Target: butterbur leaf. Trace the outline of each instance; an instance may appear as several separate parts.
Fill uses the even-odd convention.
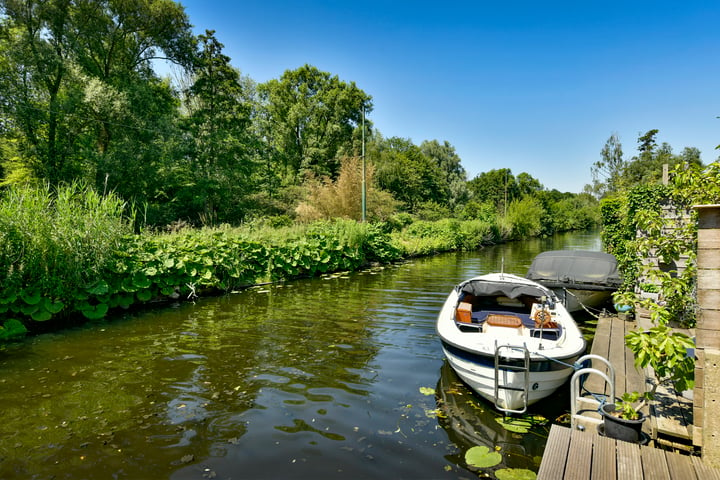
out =
[[[99,319],[104,317],[109,309],[108,305],[104,303],[101,303],[95,306],[87,304],[83,306],[80,310],[83,315],[87,318],[91,320]]]
[[[108,293],[109,289],[108,283],[102,280],[93,286],[87,289],[87,292],[92,295],[104,295]]]
[[[150,301],[152,297],[152,293],[151,290],[147,289],[136,292],[136,295],[139,301],[144,302]]]
[[[22,300],[29,305],[37,305],[41,299],[41,295],[39,291],[31,292],[23,291],[20,295]]]
[[[45,310],[46,310],[52,314],[56,314],[60,312],[65,306],[62,301],[53,301],[48,298],[44,298],[44,306]]]
[[[12,340],[16,339],[21,338],[27,333],[26,327],[19,321],[15,319],[8,319],[0,328],[0,341],[5,340]]]
[[[31,318],[35,321],[45,321],[49,320],[52,316],[50,312],[43,308],[41,308],[31,314]]]
[[[136,288],[141,289],[147,288],[151,286],[152,282],[144,273],[140,272],[136,272],[133,278],[133,283]]]

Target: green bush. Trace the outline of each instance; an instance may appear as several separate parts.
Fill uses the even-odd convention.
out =
[[[526,197],[521,200],[511,202],[508,208],[507,216],[505,220],[506,232],[509,232],[510,239],[515,240],[524,239],[541,235],[543,226],[542,221],[544,213],[544,209],[537,199],[530,197]]]

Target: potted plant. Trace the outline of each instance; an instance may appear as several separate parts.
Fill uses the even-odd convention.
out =
[[[611,438],[633,443],[640,443],[642,439],[642,426],[646,417],[641,410],[648,398],[643,398],[643,402],[637,403],[643,397],[649,396],[649,391],[642,395],[638,392],[626,392],[615,404],[603,404],[600,411],[603,418],[604,434]]]
[[[656,378],[650,391],[641,393],[636,391],[624,393],[620,400],[613,404],[606,404],[600,409],[604,419],[605,434],[610,437],[632,442],[639,442],[642,438],[641,433],[642,423],[645,417],[641,411],[648,401],[654,399],[658,386],[672,384],[679,393],[694,388],[694,356],[689,353],[694,349],[694,340],[681,332],[673,332],[671,328],[665,325],[660,325],[645,331],[636,331],[628,333],[625,338],[625,343],[634,355],[636,368],[652,367]]]

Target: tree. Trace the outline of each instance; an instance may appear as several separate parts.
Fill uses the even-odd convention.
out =
[[[668,165],[668,170],[672,170],[678,164],[684,164],[702,165],[699,149],[686,147],[680,155],[675,155],[672,148],[668,143],[664,142],[658,147],[655,140],[658,130],[653,129],[638,137],[638,155],[633,157],[625,166],[622,177],[622,186],[627,190],[637,185],[658,184],[662,182],[663,165]]]
[[[378,135],[374,138],[367,157],[375,164],[378,186],[391,193],[396,200],[402,202],[404,210],[412,212],[424,203],[433,203],[445,206],[449,201],[450,195],[450,187],[447,181],[447,173],[440,168],[437,163],[423,154],[422,150],[409,139],[404,139],[397,137],[385,139]]]
[[[449,188],[448,207],[453,211],[466,203],[469,198],[469,192],[467,188],[467,177],[465,169],[462,167],[460,158],[455,151],[455,149],[448,141],[444,141],[441,145],[437,140],[427,141],[421,143],[420,148],[421,152],[443,172],[445,173],[445,180]]]
[[[609,194],[616,192],[620,187],[620,181],[625,163],[623,156],[622,146],[617,134],[613,133],[609,138],[601,151],[601,160],[594,163],[591,169],[594,184],[593,189],[597,197],[601,198]]]
[[[521,172],[516,178],[517,186],[518,193],[521,198],[528,195],[532,196],[536,196],[540,192],[542,192],[544,188],[540,181],[536,179],[529,174],[525,172]]]
[[[257,87],[262,103],[262,111],[258,117],[261,136],[267,139],[275,160],[274,171],[287,184],[297,184],[307,172],[319,177],[326,176],[336,178],[339,173],[340,159],[338,154],[343,146],[352,144],[353,132],[362,122],[363,111],[370,112],[372,108],[371,97],[358,88],[354,82],[347,83],[310,65],[305,65],[299,69],[286,71],[279,80],[273,79]]]
[[[651,155],[655,149],[656,143],[655,137],[659,131],[658,129],[651,129],[644,134],[638,137],[638,150],[641,156],[644,155]]]
[[[505,213],[510,202],[519,197],[516,181],[510,169],[505,168],[491,170],[480,174],[468,182],[468,188],[472,194],[475,201],[482,203],[489,202],[495,205],[499,212]]]
[[[242,199],[251,189],[250,181],[253,171],[253,154],[257,143],[250,131],[251,107],[242,100],[245,98],[239,72],[230,65],[230,59],[222,53],[223,45],[215,38],[214,31],[208,31],[199,37],[200,49],[194,69],[194,81],[186,92],[186,106],[187,116],[184,121],[187,143],[186,159],[182,182],[183,186],[178,195],[194,205],[188,211],[200,215],[207,221],[218,220],[226,222],[240,220],[241,212],[232,210],[242,203]]]
[[[162,57],[188,66],[192,58],[193,37],[183,7],[170,0],[0,0],[2,27],[0,46],[3,67],[1,108],[6,127],[4,137],[15,141],[22,166],[28,166],[35,176],[55,183],[81,178],[103,187],[108,182],[126,196],[129,192],[142,195],[148,184],[149,173],[159,152],[158,146],[167,135],[168,116],[175,114],[176,103],[169,85],[159,80],[152,70],[151,60]]]

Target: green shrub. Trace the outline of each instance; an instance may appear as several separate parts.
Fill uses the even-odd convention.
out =
[[[520,239],[524,239],[540,235],[542,231],[542,220],[544,213],[544,209],[537,199],[530,197],[526,197],[521,200],[517,200],[510,203],[507,214],[506,221],[506,227],[509,231],[510,239],[516,240]]]

